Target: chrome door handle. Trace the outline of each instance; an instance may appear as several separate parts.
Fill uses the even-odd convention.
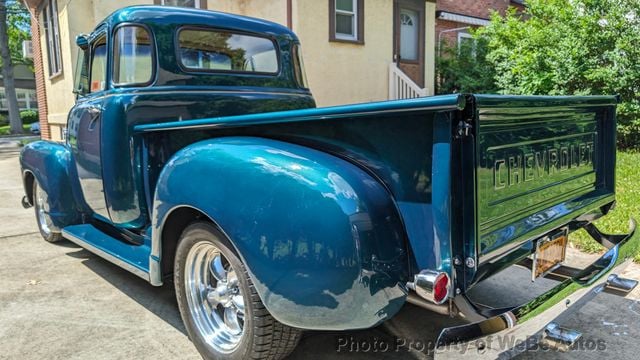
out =
[[[97,117],[101,112],[101,110],[99,108],[95,107],[90,107],[88,108],[87,109],[88,113],[93,117]]]
[[[88,131],[93,131],[100,117],[101,112],[99,108],[95,107],[90,107],[86,110],[89,114],[91,119],[88,126]]]

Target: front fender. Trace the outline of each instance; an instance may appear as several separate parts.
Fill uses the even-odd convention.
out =
[[[152,256],[157,260],[161,255],[163,222],[172,210],[184,206],[195,208],[206,214],[229,238],[246,265],[255,286],[265,306],[276,319],[287,325],[306,329],[339,330],[371,327],[393,316],[405,303],[407,270],[406,236],[394,202],[382,185],[358,167],[323,152],[284,142],[261,138],[229,137],[206,140],[193,144],[181,150],[167,163],[158,180],[154,199]]]
[[[48,195],[49,209],[49,214],[55,226],[60,228],[81,222],[81,209],[71,182],[71,154],[67,147],[58,143],[47,141],[37,141],[25,145],[20,154],[20,161],[25,191],[31,204],[33,204],[32,191],[27,180],[27,176],[33,176],[41,187]]]

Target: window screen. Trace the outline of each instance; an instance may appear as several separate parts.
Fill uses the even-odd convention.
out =
[[[357,5],[355,0],[335,0],[335,22],[336,26],[335,31],[337,37],[341,37],[349,39],[357,39],[357,29],[356,25],[357,21]]]

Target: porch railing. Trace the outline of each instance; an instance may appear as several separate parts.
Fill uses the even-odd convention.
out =
[[[389,66],[389,100],[406,99],[428,96],[428,92],[426,88],[422,88],[419,86],[411,79],[398,67],[396,63],[391,63]]]

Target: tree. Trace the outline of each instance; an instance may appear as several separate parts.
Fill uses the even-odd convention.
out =
[[[487,61],[486,57],[487,47],[484,39],[479,38],[472,41],[466,41],[459,44],[450,44],[447,40],[443,40],[439,46],[436,59],[436,94],[463,93],[496,93],[498,90],[494,82],[495,72],[492,64]]]
[[[21,3],[13,1],[0,0],[0,59],[2,62],[2,71],[6,101],[8,105],[10,126],[11,133],[15,134],[22,133],[23,131],[15,89],[15,82],[13,68],[14,61],[21,61],[22,57],[20,56],[22,41],[28,39],[28,33],[25,29],[24,21],[26,15],[21,10]]]
[[[490,24],[478,32],[478,36],[488,43],[487,59],[495,69],[495,83],[502,93],[515,94],[582,95],[619,94],[622,101],[618,108],[619,144],[624,147],[640,147],[640,47],[640,0],[528,0],[525,12],[520,15],[512,9],[503,17],[493,13]]]
[[[25,40],[31,40],[30,23],[30,15],[28,11],[21,1],[15,0],[5,0],[7,9],[7,28],[9,48],[13,64],[25,64],[33,67],[33,63],[32,59],[23,57],[22,49],[22,45]]]

